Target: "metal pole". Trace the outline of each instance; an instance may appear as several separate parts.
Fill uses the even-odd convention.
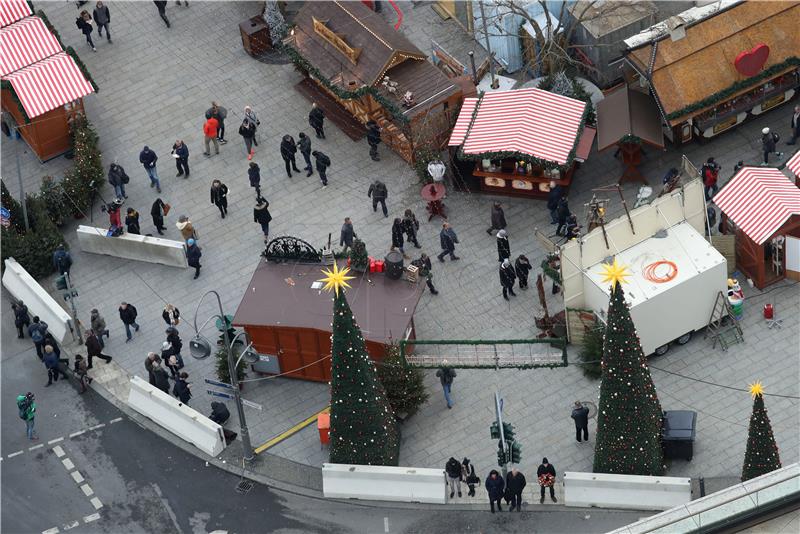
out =
[[[472,73],[472,79],[474,84],[477,85],[478,83],[477,71],[476,66],[474,55],[474,51],[469,51],[468,54],[470,58],[471,67]]]
[[[17,125],[14,129],[15,130],[17,139],[13,140],[15,155],[19,186],[20,190],[20,202],[21,204],[24,222],[26,232],[30,230],[26,204],[26,198],[21,171],[18,143],[20,136]]]
[[[486,47],[489,57],[489,66],[491,78],[491,87],[495,90],[498,86],[495,75],[493,56],[490,45],[487,25],[485,13],[483,0],[480,0],[479,4],[485,40]]]
[[[72,287],[69,273],[62,273],[65,277],[67,292],[68,297],[69,295],[69,300],[72,313],[73,322],[74,322],[77,333],[77,341],[80,342],[82,338],[82,334],[80,324],[80,322],[75,304],[75,298],[72,293]]]
[[[495,392],[495,403],[496,419],[500,433],[501,447],[506,459],[508,459],[508,453],[504,433],[502,418],[502,401],[499,392]],[[507,475],[507,462],[501,467],[503,479],[505,479]]]

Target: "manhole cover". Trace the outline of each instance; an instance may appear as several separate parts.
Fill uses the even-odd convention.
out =
[[[236,488],[237,493],[243,494],[247,494],[253,488],[254,484],[251,480],[241,480]]]

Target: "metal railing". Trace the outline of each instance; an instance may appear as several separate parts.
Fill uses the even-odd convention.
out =
[[[401,353],[408,365],[423,368],[436,368],[445,365],[455,368],[541,368],[567,367],[566,340],[559,338],[544,338],[542,339],[516,340],[404,340],[400,342]]]

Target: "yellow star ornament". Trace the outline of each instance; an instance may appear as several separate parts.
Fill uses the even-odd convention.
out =
[[[749,385],[749,390],[754,400],[758,396],[763,395],[764,391],[763,387],[760,381],[755,382]]]
[[[602,264],[602,275],[604,276],[603,283],[610,282],[612,287],[616,287],[617,282],[621,283],[627,283],[626,277],[631,276],[626,267],[628,266],[620,265],[615,257],[612,264],[606,263]]]
[[[325,283],[324,290],[329,291],[334,290],[336,295],[338,296],[339,289],[349,288],[351,287],[346,281],[356,277],[347,275],[350,269],[346,266],[343,270],[339,270],[337,265],[335,262],[332,270],[322,270],[322,274],[327,275],[322,279],[316,281]]]

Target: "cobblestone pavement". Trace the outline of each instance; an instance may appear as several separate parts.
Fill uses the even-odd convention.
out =
[[[179,214],[191,216],[204,251],[202,277],[195,282],[187,270],[82,253],[77,246],[74,224],[64,228],[76,262],[72,271],[83,321],[94,306],[104,315],[112,332],[106,351],[114,356],[113,371],[143,375],[146,352],[160,349],[164,328],[160,313],[166,301],[177,305],[189,322],[200,297],[209,288],[220,292],[226,313],[234,312],[258,262],[262,244],[260,230],[250,217],[254,197],[248,185],[244,147],[236,131],[244,105],[252,105],[262,120],[256,157],[273,217],[273,235],[295,235],[319,246],[349,215],[371,253],[378,255],[390,245],[390,223],[371,210],[366,194],[368,183],[378,175],[388,182],[391,217],[409,208],[424,214],[417,178],[409,167],[383,147],[381,163],[370,161],[366,142],[354,143],[331,124],[327,140],[312,143],[331,157],[330,186],[323,191],[317,177],[286,179],[278,152],[280,136],[307,129],[308,102],[292,88],[301,78],[290,65],[263,65],[243,53],[237,24],[257,12],[256,2],[192,2],[190,9],[167,6],[172,28],[167,30],[151,3],[112,3],[114,45],[98,39],[98,53],[91,53],[74,27],[75,4],[39,2],[60,32],[65,44],[76,47],[102,91],[86,99],[87,112],[99,131],[105,164],[117,159],[131,177],[127,204],[141,211],[143,231],[153,232],[148,214],[155,195],[136,156],[146,143],[160,156],[161,198],[174,206],[167,221],[167,238],[180,239],[174,224]],[[699,383],[670,373],[740,388],[760,378],[769,393],[798,396],[799,287],[785,282],[764,293],[746,288],[745,343],[722,353],[700,336],[652,362],[654,379],[665,409],[691,408],[699,413],[694,461],[673,464],[671,475],[736,476],[741,468],[751,403],[747,393]],[[592,444],[575,444],[569,410],[574,399],[596,401],[598,382],[585,379],[577,366],[554,370],[460,371],[453,388],[455,407],[447,411],[432,370],[424,372],[432,399],[403,426],[402,464],[426,467],[443,466],[449,456],[468,456],[483,474],[495,464],[496,443],[488,436],[494,390],[502,391],[506,419],[516,425],[523,448],[522,470],[530,473],[545,454],[559,471],[591,469]],[[453,225],[460,238],[459,262],[433,265],[439,296],[423,295],[415,317],[419,339],[505,339],[535,336],[533,316],[541,312],[531,290],[506,303],[501,297],[493,237],[486,235],[492,196],[451,192],[446,201]],[[262,412],[247,410],[254,443],[262,443],[327,405],[327,385],[279,378],[246,383],[244,397],[265,405]],[[767,123],[787,137],[788,104],[711,142],[684,147],[686,155],[697,164],[714,154],[727,178],[736,161],[758,162],[758,132]],[[532,235],[535,227],[552,232],[543,202],[504,198],[513,256],[524,252],[537,266],[545,253]],[[578,173],[569,199],[580,216],[593,188],[615,182],[622,166],[609,152],[593,155]],[[767,403],[784,463],[798,460],[798,400],[769,397]],[[229,109],[227,143],[217,157],[201,156],[203,113],[213,99]],[[318,466],[327,458],[312,425],[271,449],[274,454]],[[187,356],[187,370],[195,384],[192,406],[206,413],[210,402],[201,377],[215,377],[213,358],[198,362]],[[29,190],[46,173],[61,177],[68,163],[62,157],[41,165],[28,153],[21,154],[23,178]],[[654,185],[667,168],[679,164],[681,152],[650,150],[641,170]],[[142,330],[126,345],[116,309],[121,300],[137,305]],[[191,179],[175,178],[169,151],[175,138],[183,138],[190,148]],[[208,199],[208,186],[217,177],[229,185],[230,215],[223,221]],[[438,220],[421,225],[420,240],[427,254],[438,253]],[[759,311],[764,302],[773,302],[784,323],[782,330],[767,330]],[[4,176],[14,176],[14,143],[2,142]],[[200,323],[216,311],[207,299],[199,311]],[[622,213],[621,204],[612,197],[610,216]],[[637,187],[627,185],[624,196],[632,203]],[[180,330],[186,343],[192,328],[185,322]],[[549,296],[550,312],[564,306]],[[105,216],[95,209],[93,216],[105,227]],[[12,192],[19,191],[13,178],[8,184]],[[577,358],[577,349],[569,347],[570,359]]]

